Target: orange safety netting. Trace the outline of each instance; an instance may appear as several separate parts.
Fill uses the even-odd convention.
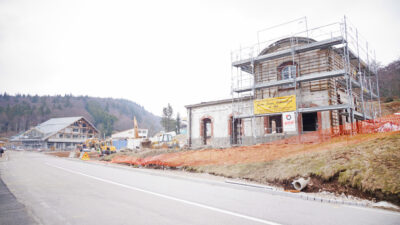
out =
[[[350,144],[354,144],[373,139],[390,135],[391,133],[400,131],[400,115],[394,114],[372,120],[355,122],[323,130],[315,131],[284,139],[266,143],[249,146],[234,147],[223,149],[210,149],[186,151],[174,153],[163,154],[142,158],[130,156],[115,156],[112,160],[113,163],[121,163],[135,165],[154,165],[175,167],[184,166],[209,165],[225,165],[242,163],[263,162],[269,161],[297,154],[327,150],[345,146]]]

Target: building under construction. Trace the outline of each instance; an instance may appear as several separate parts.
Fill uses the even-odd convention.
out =
[[[226,106],[221,108],[217,101],[187,106],[189,122],[188,130],[189,142],[190,146],[209,145],[256,144],[309,132],[321,130],[328,131],[332,135],[357,132],[358,127],[357,122],[373,119],[380,116],[380,110],[377,66],[375,58],[375,53],[358,31],[346,18],[339,22],[308,29],[306,17],[266,29],[258,32],[258,43],[247,48],[242,48],[232,53],[232,100],[218,101]],[[274,34],[275,37],[261,41],[263,34]],[[278,29],[291,33],[289,35],[279,34]],[[297,28],[290,30],[289,26]]]
[[[11,142],[21,146],[26,149],[42,149],[73,150],[80,144],[84,143],[88,139],[99,137],[99,132],[93,124],[83,117],[65,117],[61,118],[52,118],[38,125],[11,138]]]

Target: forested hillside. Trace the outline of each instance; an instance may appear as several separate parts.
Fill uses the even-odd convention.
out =
[[[396,98],[400,98],[400,59],[397,59],[391,63],[386,66],[379,69],[379,77],[380,95],[383,99],[385,101],[389,101],[392,99]]]
[[[63,117],[82,116],[86,118],[96,126],[102,133],[108,136],[114,132],[133,128],[133,117],[136,116],[140,128],[148,128],[151,135],[161,130],[160,122],[160,118],[145,110],[143,106],[131,101],[123,99],[99,98],[84,96],[80,96],[76,97],[71,95],[43,96],[20,95],[12,96],[4,93],[0,95],[0,136],[10,136],[30,128],[53,117]]]

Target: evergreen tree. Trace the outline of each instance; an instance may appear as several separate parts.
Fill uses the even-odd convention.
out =
[[[167,132],[173,131],[175,128],[175,121],[176,120],[172,119],[173,114],[173,110],[172,106],[168,103],[168,106],[163,108],[163,115],[161,119],[161,125],[165,128],[163,129]]]
[[[109,136],[112,134],[113,128],[114,123],[117,121],[117,117],[106,112],[97,101],[89,101],[86,105],[85,107],[86,109],[94,119],[94,124],[105,136]]]
[[[176,122],[176,133],[179,134],[180,134],[181,122],[181,120],[179,112],[177,113]]]
[[[37,103],[39,100],[39,96],[36,94],[37,95],[33,96],[31,102],[33,103]]]

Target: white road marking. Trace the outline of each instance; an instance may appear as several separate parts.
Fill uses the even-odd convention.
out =
[[[71,173],[77,174],[91,178],[97,180],[107,183],[112,184],[129,189],[149,194],[163,198],[183,203],[190,205],[199,207],[229,215],[235,216],[241,218],[265,224],[272,225],[283,225],[281,224],[270,221],[264,220],[259,218],[248,216],[230,211],[210,206],[205,205],[200,203],[193,202],[162,194],[134,187],[116,182],[104,179],[94,176],[90,175],[80,172],[72,170],[62,167],[46,163],[46,165],[54,167]]]

